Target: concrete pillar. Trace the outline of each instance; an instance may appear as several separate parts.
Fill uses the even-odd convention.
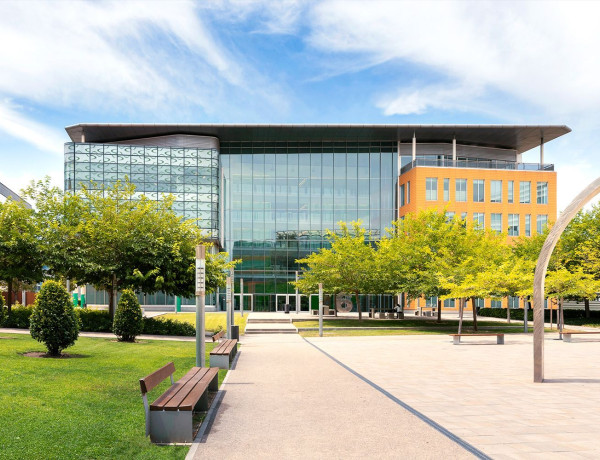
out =
[[[540,165],[543,165],[544,163],[544,140],[542,136],[540,146]]]
[[[416,159],[416,133],[413,133],[412,146],[412,161],[415,161]]]
[[[456,150],[456,138],[457,137],[453,136],[452,151],[452,161],[455,162],[457,158]]]

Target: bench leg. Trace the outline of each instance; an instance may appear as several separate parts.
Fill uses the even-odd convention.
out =
[[[504,344],[504,337],[503,335],[501,336],[497,336],[497,344]]]
[[[228,355],[210,355],[209,361],[210,363],[210,367],[218,367],[221,369],[229,369],[230,361],[230,356]]]
[[[187,443],[193,441],[192,424],[192,411],[150,411],[150,437],[152,442],[157,443]]]
[[[571,342],[572,340],[572,335],[567,333],[563,333],[563,341],[566,342]]]
[[[208,398],[208,390],[209,389],[205,390],[203,394],[194,407],[195,412],[196,411],[208,411],[209,407]]]
[[[456,345],[460,344],[460,337],[458,336],[454,336],[453,339],[453,344]]]

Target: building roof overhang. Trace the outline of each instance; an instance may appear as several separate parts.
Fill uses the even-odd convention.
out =
[[[548,142],[570,132],[570,128],[564,125],[418,125],[350,124],[113,124],[83,123],[65,127],[67,132],[73,142],[107,143],[128,140],[177,134],[182,134],[217,137],[222,142],[235,141],[390,141],[411,142],[414,134],[418,143],[441,143],[452,142],[454,136],[458,144],[508,149],[521,153],[539,146],[543,142]]]

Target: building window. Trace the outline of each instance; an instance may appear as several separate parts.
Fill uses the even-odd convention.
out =
[[[484,308],[485,304],[485,302],[483,298],[475,298],[475,304],[476,308]]]
[[[537,232],[538,234],[542,234],[545,230],[547,226],[548,220],[548,216],[546,215],[537,215]]]
[[[455,308],[455,299],[447,299],[445,300],[444,301],[444,308]]]
[[[455,201],[458,202],[466,202],[467,200],[467,179],[456,179],[455,184]]]
[[[530,196],[531,198],[531,193],[530,189],[531,185],[531,182],[527,181],[521,181],[520,184],[520,203],[530,203],[531,201]]]
[[[466,220],[467,216],[467,212],[462,212],[461,215],[461,220]]]
[[[529,214],[525,215],[525,236],[531,236],[531,216],[532,215]]]
[[[449,195],[450,183],[450,179],[448,178],[444,178],[443,181],[443,197],[444,201],[448,201],[450,200]]]
[[[509,214],[508,217],[508,235],[511,236],[519,236],[519,214]]]
[[[498,203],[502,202],[502,181],[500,180],[492,180],[491,183],[491,202]]]
[[[508,197],[507,199],[508,203],[513,203],[514,201],[514,181],[508,181]]]
[[[484,195],[485,197],[484,188],[484,180],[479,180],[475,179],[474,181],[473,179],[473,201],[476,202],[484,202]]]
[[[449,222],[453,220],[455,216],[455,212],[453,212],[449,211],[445,213],[446,217],[446,221]]]
[[[502,214],[500,213],[492,213],[491,216],[491,220],[490,227],[491,229],[500,233],[503,231],[502,220]]]
[[[546,182],[538,182],[537,185],[537,204],[548,204],[548,183]]]
[[[410,202],[410,181],[408,181],[406,185],[406,203],[409,204]]]
[[[405,186],[403,183],[400,187],[400,205],[401,207],[405,205]]]
[[[492,299],[491,302],[491,308],[502,308],[502,300],[496,300]]]
[[[473,220],[477,227],[477,228],[481,229],[485,229],[484,213],[473,213]]]
[[[509,296],[508,299],[508,304],[509,308],[516,309],[520,307],[520,298],[515,296]]]
[[[426,178],[426,200],[429,201],[437,201],[437,178]]]

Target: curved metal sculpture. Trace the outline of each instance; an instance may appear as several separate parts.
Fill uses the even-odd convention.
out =
[[[600,193],[600,177],[591,183],[580,193],[575,198],[561,214],[552,228],[549,233],[540,252],[536,266],[534,278],[533,299],[534,321],[534,382],[541,383],[544,379],[544,290],[545,278],[549,261],[553,251],[564,230],[578,212],[586,204],[594,197]]]
[[[352,311],[353,307],[351,296],[346,294],[338,294],[336,297],[336,307],[338,312],[348,312]]]

